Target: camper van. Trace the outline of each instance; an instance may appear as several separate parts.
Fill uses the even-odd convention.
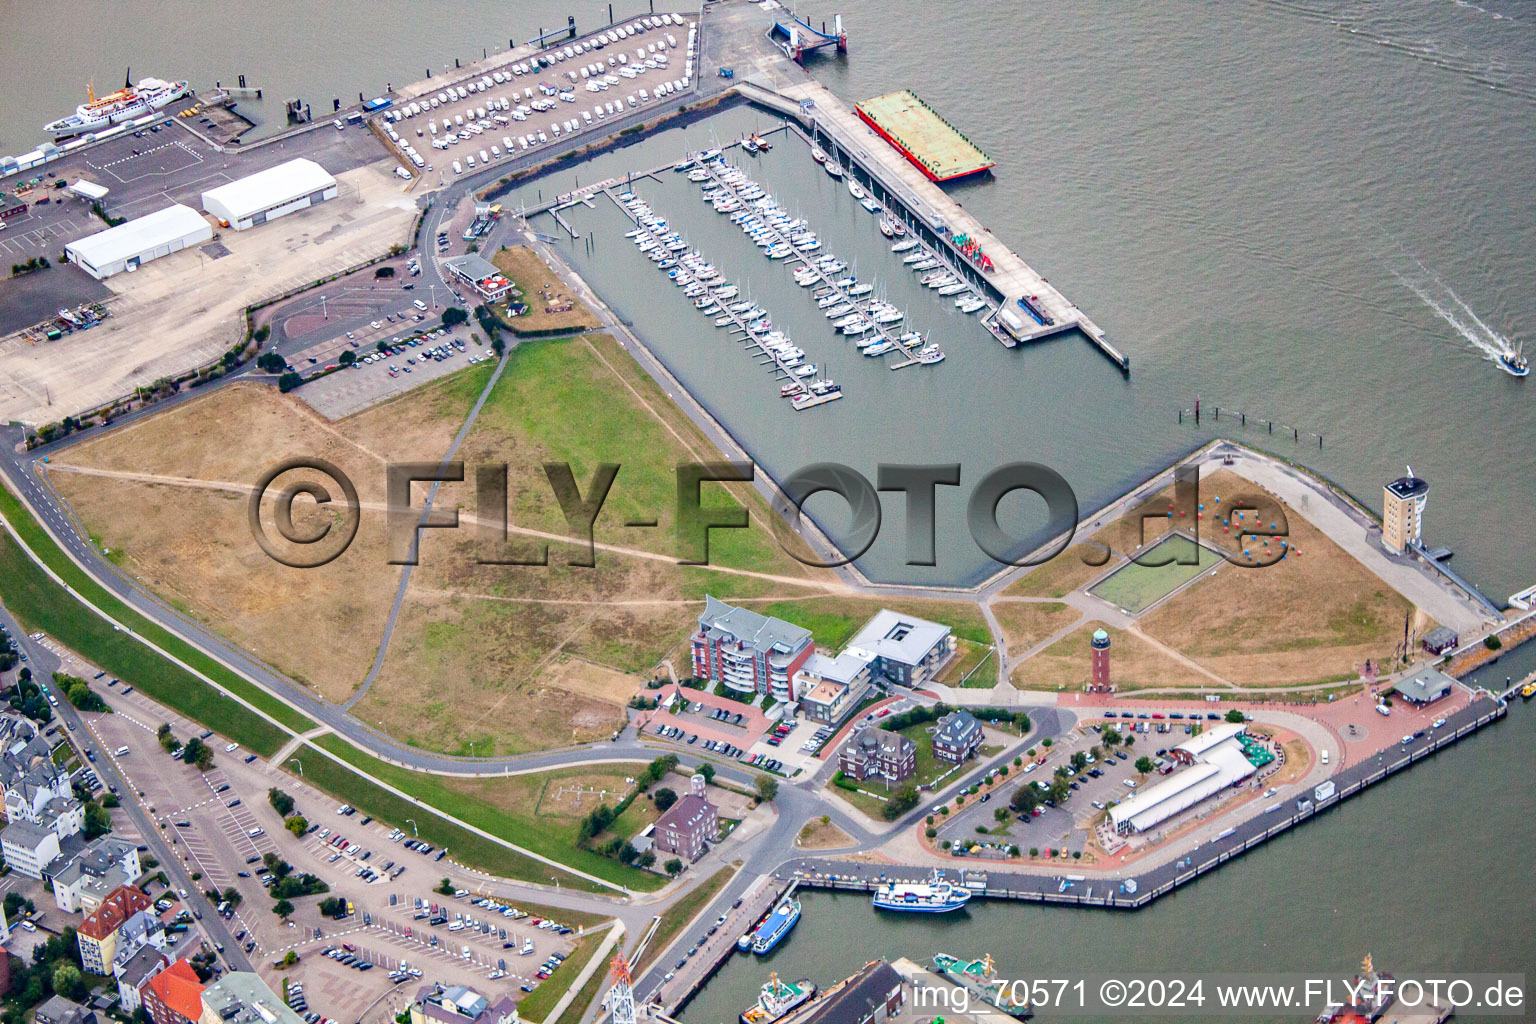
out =
[[[451,165],[455,174],[462,174],[463,168],[458,160],[454,160]]]

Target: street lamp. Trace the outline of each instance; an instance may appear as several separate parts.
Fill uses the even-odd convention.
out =
[[[328,313],[326,303],[326,295],[322,294],[320,297],[322,301],[322,307],[323,319],[328,319]]]
[[[303,774],[302,763],[298,757],[291,757],[289,760],[298,766],[299,772],[302,778]]]
[[[412,825],[413,829],[413,836],[419,836],[419,832],[417,830],[417,824],[414,819],[408,818],[407,817],[406,821]]]

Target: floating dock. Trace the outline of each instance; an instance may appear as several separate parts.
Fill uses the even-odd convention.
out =
[[[985,153],[912,91],[902,90],[861,102],[854,108],[861,119],[933,182],[951,181],[987,171],[996,164]]]

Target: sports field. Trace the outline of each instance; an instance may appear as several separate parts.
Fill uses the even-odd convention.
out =
[[[1132,561],[1092,588],[1089,592],[1132,614],[1138,614],[1221,559],[1219,555],[1181,535],[1167,536],[1140,556],[1141,561]],[[1168,564],[1144,564],[1164,561]]]

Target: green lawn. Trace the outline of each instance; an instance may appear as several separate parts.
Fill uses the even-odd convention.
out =
[[[913,777],[898,785],[894,784],[888,786],[883,780],[871,779],[857,783],[861,789],[889,797],[908,784],[920,787],[931,782],[953,766],[949,763],[938,760],[933,756],[931,738],[926,730],[936,726],[932,721],[911,725],[896,732],[914,741],[916,747],[915,770]],[[876,819],[881,821],[886,802],[837,786],[831,786],[826,790],[846,800]]]
[[[1138,613],[1220,560],[1221,556],[1181,535],[1173,534],[1164,538],[1140,557],[1159,560],[1172,559],[1165,565],[1152,565],[1130,562],[1091,589],[1090,593],[1132,613]],[[1198,558],[1190,559],[1198,549]]]
[[[740,862],[736,862],[720,869],[708,879],[697,885],[663,912],[656,931],[648,942],[643,962],[632,973],[637,976],[654,962],[678,934],[697,914],[703,910],[725,885],[740,866]]]
[[[992,637],[979,608],[971,601],[903,600],[889,604],[874,598],[825,597],[805,600],[776,602],[755,608],[763,614],[779,618],[812,631],[818,644],[834,649],[841,649],[875,613],[885,607],[950,626],[956,637],[984,645],[992,644]]]
[[[600,946],[607,932],[600,931],[591,933],[581,938],[563,963],[518,1003],[518,1014],[522,1019],[536,1024],[543,1021],[549,1012],[571,986]],[[599,970],[594,974],[600,978],[603,972]]]
[[[280,730],[247,712],[191,674],[170,664],[71,600],[62,599],[56,587],[6,535],[3,570],[0,574],[0,598],[31,629],[47,632],[91,662],[141,688],[145,693],[265,756],[274,753],[286,739]],[[314,728],[314,722],[187,643],[143,617],[101,587],[63,553],[10,491],[0,486],[0,512],[43,562],[87,601],[266,714],[298,732]]]
[[[425,802],[439,811],[578,870],[636,890],[653,891],[667,881],[653,872],[631,867],[575,845],[570,828],[550,829],[545,818],[508,812],[433,775],[407,770],[370,756],[333,733],[313,742],[375,777]],[[545,882],[555,870],[470,832],[434,819],[459,835],[454,840],[437,843],[451,848],[455,859],[508,877]],[[401,828],[406,817],[416,818],[422,837],[430,841],[420,808],[379,789],[376,796],[359,794],[358,799],[375,799],[395,805],[389,809],[368,812]],[[312,772],[311,762],[328,764],[342,783],[351,778],[353,788],[377,790],[363,779],[323,757],[312,756],[303,760],[307,779]],[[591,889],[594,884],[573,877],[562,884]],[[498,783],[494,778],[478,782],[488,788]],[[343,793],[342,798],[364,807]]]

